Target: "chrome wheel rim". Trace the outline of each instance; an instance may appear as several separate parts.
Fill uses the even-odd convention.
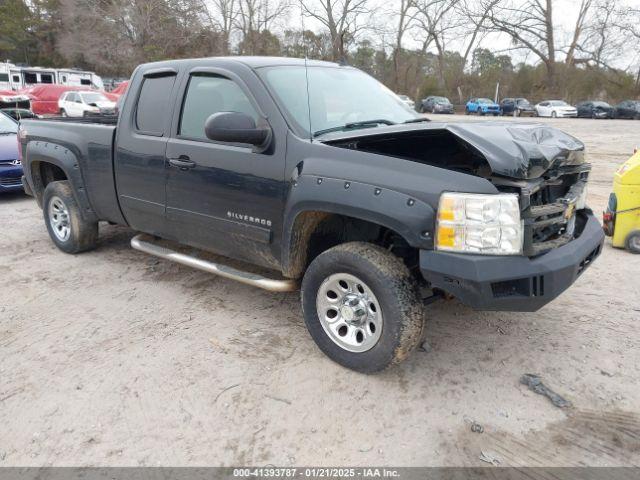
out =
[[[640,251],[640,237],[639,235],[635,235],[629,240],[629,244],[631,248],[637,251]]]
[[[67,207],[59,197],[55,196],[51,198],[49,203],[48,212],[50,225],[53,232],[57,239],[63,242],[67,241],[69,239],[71,231],[69,213]]]
[[[342,349],[352,352],[366,352],[375,346],[379,340],[383,329],[383,317],[379,302],[371,289],[361,279],[349,274],[339,273],[331,275],[325,279],[318,290],[316,304],[319,320],[325,332],[332,341]]]

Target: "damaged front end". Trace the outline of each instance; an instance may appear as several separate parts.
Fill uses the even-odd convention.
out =
[[[532,257],[568,243],[582,232],[586,218],[575,213],[585,208],[586,186],[591,166],[585,162],[584,146],[579,140],[554,128],[532,123],[476,122],[472,123],[407,125],[369,129],[335,135],[323,141],[333,146],[400,158],[485,178],[503,193],[516,193],[519,197],[524,229],[523,254]]]

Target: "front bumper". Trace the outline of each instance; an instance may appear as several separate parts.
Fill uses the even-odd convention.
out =
[[[23,189],[22,180],[23,170],[21,166],[4,166],[0,166],[0,192],[18,191]]]
[[[420,251],[420,267],[422,275],[434,288],[438,288],[458,298],[461,302],[478,310],[507,311],[536,311],[566,290],[600,253],[605,238],[602,228],[591,211],[578,212],[587,217],[581,235],[565,245],[533,258],[522,256],[495,256],[462,254],[424,250]]]

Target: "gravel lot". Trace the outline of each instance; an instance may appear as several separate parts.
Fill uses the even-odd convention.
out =
[[[99,249],[76,257],[59,252],[50,242],[35,200],[23,195],[0,196],[0,268],[0,466],[33,465],[412,465],[484,465],[481,454],[505,465],[640,465],[640,257],[612,248],[608,240],[603,255],[566,294],[536,313],[477,313],[454,301],[436,303],[428,309],[428,350],[415,352],[405,364],[377,376],[365,376],[340,368],[321,354],[305,331],[297,294],[273,294],[147,256],[128,247],[132,230],[102,224]],[[588,203],[601,213],[611,188],[612,174],[640,142],[640,121],[546,120],[585,141],[593,167]],[[518,382],[527,371],[540,374],[547,385],[573,402],[570,409],[559,409]],[[470,431],[474,421],[484,426],[484,434]],[[449,122],[465,117],[444,117]]]

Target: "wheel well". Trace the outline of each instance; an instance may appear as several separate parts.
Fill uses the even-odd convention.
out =
[[[35,162],[31,165],[32,176],[35,186],[34,184],[35,193],[39,200],[41,200],[43,192],[48,184],[54,181],[68,180],[66,173],[58,166],[48,162],[41,161]]]
[[[312,261],[323,252],[339,244],[355,241],[365,241],[379,245],[392,251],[403,259],[408,266],[412,268],[418,265],[418,250],[410,246],[402,236],[393,230],[373,222],[343,215],[319,211],[307,211],[299,214],[295,219],[289,244],[289,252],[284,271],[285,275],[292,278],[297,278],[301,276]]]

